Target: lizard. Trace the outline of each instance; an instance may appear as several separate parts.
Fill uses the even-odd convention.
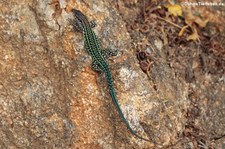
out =
[[[131,127],[129,123],[125,117],[120,107],[116,97],[113,81],[113,78],[107,60],[108,57],[112,56],[116,56],[118,52],[118,50],[106,49],[102,50],[101,46],[100,48],[100,43],[96,35],[92,29],[96,26],[95,22],[93,21],[88,21],[88,19],[81,11],[76,9],[72,9],[71,11],[72,11],[74,18],[69,20],[71,25],[72,25],[74,30],[83,33],[84,43],[87,52],[92,58],[93,62],[92,63],[92,69],[98,72],[102,72],[105,74],[109,90],[110,95],[115,106],[120,116],[126,125],[129,131],[135,136],[140,139],[151,142],[150,140],[142,137],[135,132]]]

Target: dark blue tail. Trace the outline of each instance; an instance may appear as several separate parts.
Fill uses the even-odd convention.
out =
[[[151,140],[144,138],[138,135],[131,127],[129,123],[126,119],[120,107],[116,98],[114,87],[113,82],[112,76],[110,70],[107,70],[105,74],[107,79],[109,90],[110,94],[114,104],[115,105],[118,112],[122,119],[125,123],[127,127],[133,135],[134,135],[138,138],[146,141],[150,141],[151,143]]]

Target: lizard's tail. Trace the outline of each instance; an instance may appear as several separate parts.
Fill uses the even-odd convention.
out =
[[[111,97],[115,106],[116,106],[117,111],[118,111],[120,116],[121,116],[122,119],[125,123],[130,132],[135,136],[140,139],[147,141],[152,142],[151,140],[144,138],[138,135],[131,127],[129,123],[126,119],[120,107],[116,98],[114,87],[113,82],[112,76],[110,71],[107,71],[106,76],[108,83],[108,85]]]

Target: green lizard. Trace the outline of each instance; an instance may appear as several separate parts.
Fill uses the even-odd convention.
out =
[[[126,119],[117,101],[114,89],[113,80],[111,72],[109,68],[109,66],[106,60],[109,56],[116,56],[118,51],[109,49],[102,50],[100,46],[100,44],[93,30],[91,29],[96,25],[93,21],[89,22],[87,18],[81,11],[72,8],[72,12],[75,18],[76,19],[70,20],[70,21],[75,31],[77,31],[82,32],[84,39],[85,46],[87,51],[87,53],[91,55],[93,61],[92,64],[92,68],[96,71],[104,72],[108,83],[109,92],[119,114],[125,123],[130,132],[138,138],[146,141],[150,141],[151,140],[142,137],[137,134],[131,127],[129,123]]]

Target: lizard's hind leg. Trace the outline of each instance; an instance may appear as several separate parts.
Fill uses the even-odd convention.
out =
[[[100,67],[97,61],[93,61],[92,64],[92,66],[91,66],[93,70],[99,72],[103,72],[102,68]]]
[[[105,49],[104,49],[101,51],[103,56],[107,59],[108,58],[112,56],[117,56],[117,55],[120,50],[108,49],[109,48]]]

